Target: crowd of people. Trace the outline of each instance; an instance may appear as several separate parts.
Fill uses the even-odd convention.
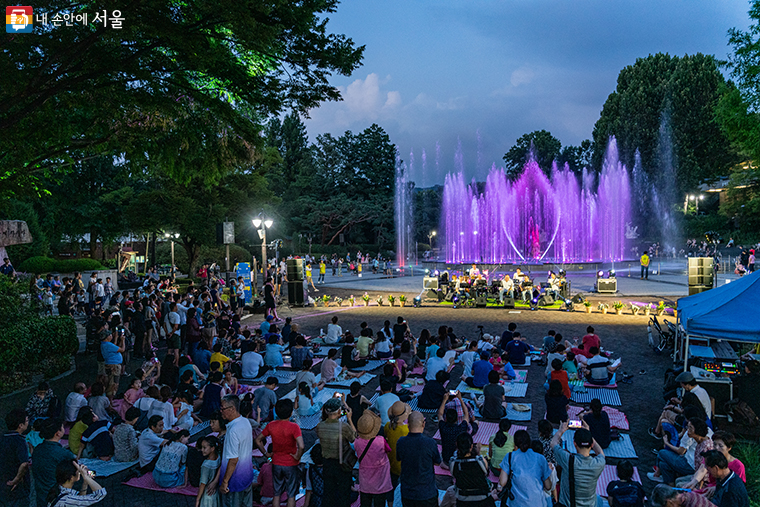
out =
[[[306,488],[306,507],[348,507],[358,495],[362,507],[392,505],[397,493],[403,504],[439,505],[435,476],[445,470],[455,483],[444,493],[441,504],[486,507],[501,499],[506,506],[602,505],[596,488],[606,461],[604,452],[616,435],[600,400],[594,399],[578,416],[570,417],[568,407],[576,381],[601,386],[613,383],[622,360],[612,361],[592,326],[582,338],[571,342],[552,330],[532,344],[512,322],[500,337],[483,334],[478,340],[466,340],[448,326],[415,332],[403,317],[383,322],[377,331],[363,322],[357,336],[341,327],[338,315],[332,316],[324,333],[310,340],[290,318],[282,322],[271,312],[254,328],[242,324],[240,314],[220,298],[218,285],[191,285],[182,294],[154,279],[132,291],[94,292],[83,304],[89,339],[97,353],[98,375],[92,382],[78,381],[63,401],[43,381],[25,405],[6,414],[7,433],[0,441],[1,497],[25,506],[32,497],[37,506],[91,505],[107,494],[80,460],[134,464],[137,474],[149,474],[157,488],[198,487],[197,506],[294,505],[301,489]],[[747,505],[744,466],[730,453],[736,439],[729,433],[712,431],[708,407],[693,377],[683,374],[678,378],[684,394],[672,400],[650,432],[663,442],[651,480],[660,483],[649,497],[656,507],[711,505],[726,507]],[[545,414],[532,431],[512,431],[504,384],[518,380],[518,370],[531,356],[545,361]],[[604,496],[612,507],[643,506],[645,490],[633,478],[633,465],[625,460],[617,464],[617,480],[610,483]],[[378,361],[379,394],[368,398],[364,389],[369,361]],[[485,420],[498,423],[487,444],[475,443]],[[82,279],[79,275],[62,283],[58,292],[74,294]],[[283,370],[292,373],[293,393],[279,390]],[[326,399],[321,392],[338,381],[349,389]],[[319,442],[307,450],[303,433],[313,427]],[[413,375],[425,382],[419,394],[405,387]],[[479,394],[452,388],[454,374]],[[429,425],[437,425],[440,443],[433,439]],[[159,362],[157,345],[166,345],[166,355]],[[315,426],[302,427],[302,421],[319,418]],[[571,428],[571,440],[562,437]]]

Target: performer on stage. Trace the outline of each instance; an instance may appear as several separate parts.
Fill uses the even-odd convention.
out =
[[[514,298],[514,283],[507,273],[501,281],[501,288],[499,292],[499,298],[501,303],[504,303],[504,295],[507,294],[510,298]]]
[[[548,279],[548,282],[550,286],[547,292],[551,294],[556,299],[560,299],[560,281],[558,277],[552,272],[551,272]]]
[[[471,268],[469,272],[469,276],[474,278],[475,277],[481,274],[480,273],[480,272],[476,265],[477,264],[472,264]]]

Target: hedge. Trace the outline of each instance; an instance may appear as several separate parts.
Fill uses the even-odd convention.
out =
[[[17,269],[21,272],[25,272],[37,274],[54,273],[54,272],[63,273],[83,272],[101,270],[106,269],[99,261],[89,258],[57,260],[42,256],[31,257],[24,261]]]

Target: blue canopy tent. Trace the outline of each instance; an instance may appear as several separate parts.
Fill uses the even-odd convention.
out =
[[[689,355],[689,344],[691,337],[709,341],[716,340],[750,343],[760,343],[760,270],[727,284],[704,292],[680,299],[677,304],[679,329],[679,339],[676,343],[676,358],[683,344],[684,365],[686,368]]]

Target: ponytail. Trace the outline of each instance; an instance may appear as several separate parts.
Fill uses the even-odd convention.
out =
[[[510,429],[512,425],[508,419],[502,419],[499,423],[499,428],[497,432],[494,437],[493,444],[500,448],[503,447],[506,443],[508,439],[507,433]]]

